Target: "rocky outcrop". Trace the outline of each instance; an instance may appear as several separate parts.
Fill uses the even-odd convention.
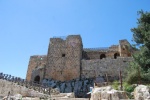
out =
[[[134,98],[137,100],[150,100],[150,87],[148,86],[142,85],[137,86],[134,90]]]
[[[93,89],[91,95],[91,99],[89,100],[117,100],[124,99],[128,99],[126,92],[122,91],[115,90],[110,86],[106,86],[108,87],[97,87]]]
[[[85,97],[83,98],[87,97],[87,94],[85,93],[89,92],[89,87],[93,87],[94,85],[94,79],[90,78],[92,79],[88,79],[84,78],[86,79],[83,79],[79,80],[81,79],[76,79],[68,81],[66,81],[62,82],[51,79],[44,79],[42,82],[43,85],[46,86],[56,88],[62,93],[68,93],[73,92],[75,93],[75,97]]]
[[[18,94],[11,96],[6,96],[0,99],[1,100],[1,99],[4,100],[51,100],[51,99],[55,100],[53,99],[57,100],[71,98],[69,99],[74,98],[75,98],[74,95],[74,93],[61,93],[57,95],[52,95],[46,98],[40,97],[39,96],[35,97],[24,97],[20,94]]]
[[[75,98],[75,97],[74,93],[60,93],[57,88],[53,89],[51,89],[50,95],[39,92],[33,89],[30,89],[24,86],[19,85],[16,83],[7,81],[7,80],[0,79],[0,100],[2,99],[3,100],[10,100],[8,99],[18,100],[22,99],[23,100],[52,100],[50,99],[61,100],[61,99],[64,100],[62,99],[70,100],[74,98]],[[48,88],[45,88],[45,92],[46,90]]]
[[[0,79],[0,96],[4,97],[5,96],[11,95],[12,96],[18,94],[20,94],[24,97],[44,97],[42,98],[46,97],[50,96],[49,95],[41,93],[32,89],[30,89],[24,86],[18,85],[17,84],[17,83],[6,81],[8,80],[4,80]],[[57,90],[52,90],[52,93],[56,94],[53,92],[59,93],[55,91]]]

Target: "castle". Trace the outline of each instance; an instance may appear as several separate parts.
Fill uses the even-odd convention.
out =
[[[82,40],[80,35],[70,35],[65,38],[66,39],[60,38],[50,38],[50,41],[47,55],[39,55],[31,56],[30,59],[27,72],[26,79],[29,81],[33,81],[40,82],[44,79],[52,79],[60,81],[67,81],[75,79],[86,78],[90,78],[94,77],[103,76],[106,74],[110,77],[118,77],[118,74],[121,69],[122,71],[127,67],[129,62],[133,60],[132,59],[131,55],[133,51],[133,50],[130,44],[127,40],[119,40],[119,44],[117,45],[113,45],[107,48],[83,48]]]

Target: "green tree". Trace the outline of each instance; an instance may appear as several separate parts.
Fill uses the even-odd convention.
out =
[[[129,67],[127,81],[130,83],[138,82],[136,81],[139,80],[139,76],[141,81],[149,81],[150,83],[150,12],[146,12],[140,11],[137,13],[141,16],[136,20],[138,20],[137,25],[137,27],[131,29],[131,30],[133,33],[133,40],[136,44],[137,48],[138,46],[138,51],[133,54],[134,61],[131,63]]]

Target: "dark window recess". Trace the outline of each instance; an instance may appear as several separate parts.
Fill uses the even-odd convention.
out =
[[[118,59],[116,58],[120,56],[119,53],[115,53],[114,56],[115,59]]]
[[[62,57],[65,57],[65,54],[62,54]]]
[[[34,83],[35,83],[39,84],[40,82],[40,76],[36,76],[34,79]]]
[[[106,58],[106,55],[105,54],[101,54],[100,57],[100,59]]]
[[[126,62],[128,61],[124,61],[122,62]]]

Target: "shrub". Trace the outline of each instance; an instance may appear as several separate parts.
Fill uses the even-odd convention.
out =
[[[119,83],[116,79],[112,84],[112,87],[117,90],[118,90]]]
[[[129,93],[133,92],[136,86],[134,85],[129,84],[125,82],[123,84],[124,91],[129,92]]]
[[[143,72],[143,74],[141,74],[142,81],[145,83],[150,83],[150,70],[149,68],[147,72]]]
[[[128,74],[126,78],[127,79],[125,79],[128,84],[134,84],[138,83],[139,77],[138,79],[139,76],[137,71],[132,71],[134,72],[128,73]]]

